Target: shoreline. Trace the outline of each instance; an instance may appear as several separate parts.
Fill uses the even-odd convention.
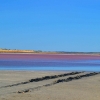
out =
[[[59,72],[74,72],[72,71],[76,72],[74,71],[78,72],[82,71],[87,72],[100,72],[100,71],[95,71],[91,70],[93,71],[87,70],[88,71],[84,70],[0,70],[1,73],[2,71],[5,72],[56,72],[54,73]]]
[[[29,52],[28,53],[26,52],[17,53],[19,52],[14,53],[12,52],[13,53],[8,52],[6,53],[0,52],[0,54],[23,54],[21,55],[26,54],[32,54],[43,55],[41,54],[50,55],[95,55],[100,56],[100,53],[51,53],[53,52],[49,53],[48,52],[46,53],[47,52],[41,53]]]
[[[99,66],[91,66],[91,67],[90,66],[81,66],[81,67],[80,66],[76,66],[76,67],[75,66],[73,67],[73,66],[62,67],[62,66],[61,67],[32,67],[31,65],[30,67],[24,67],[24,66],[22,66],[20,67],[20,66],[19,67],[17,66],[17,67],[13,68],[13,66],[9,68],[9,67],[5,66],[5,69],[4,66],[2,66],[0,67],[0,71],[29,71],[29,72],[32,71],[32,72],[35,71],[38,72],[39,71],[40,72],[44,71],[44,72],[66,72],[66,71],[71,72],[71,71],[99,72],[100,71],[100,67]],[[18,67],[18,68],[17,67]]]

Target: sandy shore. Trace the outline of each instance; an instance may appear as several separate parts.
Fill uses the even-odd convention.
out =
[[[81,73],[72,72],[48,71],[0,71],[0,100],[49,100],[47,99],[52,100],[100,100],[100,73],[98,74],[97,72],[97,74],[90,72],[79,72]]]

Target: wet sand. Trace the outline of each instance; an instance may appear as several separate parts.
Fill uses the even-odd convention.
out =
[[[47,99],[52,100],[100,100],[100,73],[88,72],[76,72],[58,71],[0,71],[0,100],[49,100]]]

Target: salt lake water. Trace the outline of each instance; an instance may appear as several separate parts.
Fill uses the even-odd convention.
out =
[[[74,55],[70,54],[71,55],[65,54],[0,54],[0,70],[56,70],[60,71],[64,70],[69,71],[100,71],[100,56],[98,55],[81,55],[83,54],[78,55]]]

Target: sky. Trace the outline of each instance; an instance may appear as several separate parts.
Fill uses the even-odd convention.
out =
[[[15,49],[37,50],[48,51],[59,51],[88,52],[100,52],[100,4],[100,0],[0,0],[0,48]]]

